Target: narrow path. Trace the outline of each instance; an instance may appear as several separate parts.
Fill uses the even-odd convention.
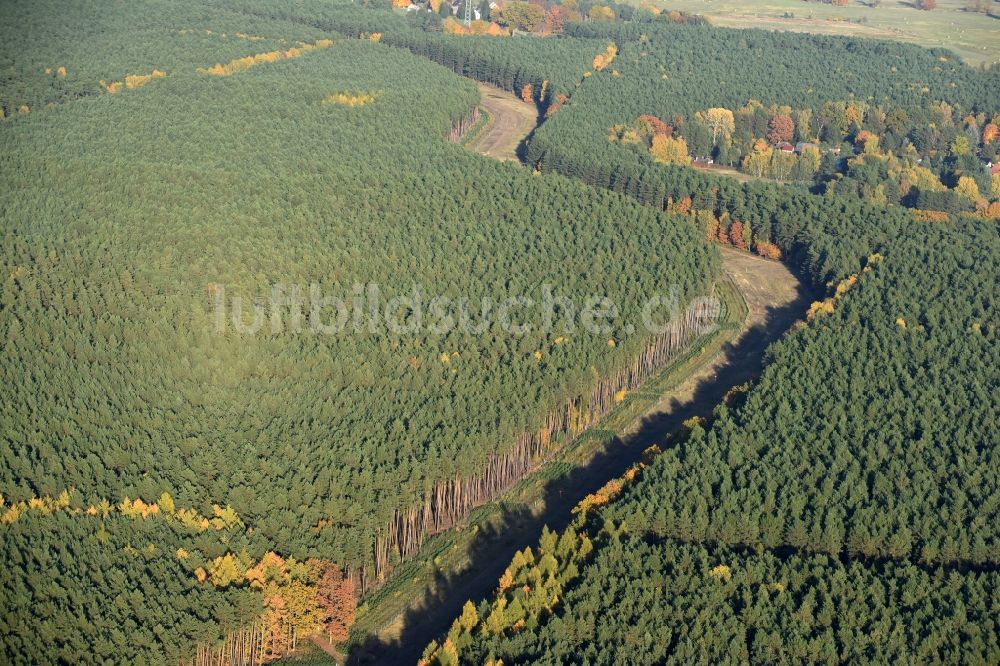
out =
[[[608,479],[619,476],[638,460],[646,446],[662,442],[689,417],[709,413],[732,387],[746,382],[761,371],[765,349],[803,315],[811,295],[785,265],[722,247],[725,269],[745,301],[748,311],[741,330],[728,332],[716,345],[684,363],[665,380],[651,380],[646,391],[663,391],[649,409],[618,427],[609,423],[601,426],[615,435],[608,443],[571,450],[560,464],[565,470],[555,476],[542,468],[501,500],[470,519],[470,526],[454,528],[458,533],[439,547],[427,546],[432,552],[408,574],[411,578],[382,603],[402,610],[384,618],[373,637],[349,655],[349,663],[414,664],[429,641],[445,633],[467,599],[475,602],[490,595],[515,551],[536,543],[543,525],[560,530],[572,519],[571,510],[583,497],[601,487]]]
[[[334,645],[321,635],[316,635],[311,638],[313,644],[322,650],[331,657],[336,664],[340,665],[345,663],[345,657]]]
[[[481,104],[491,116],[490,124],[476,140],[469,144],[469,148],[484,155],[505,161],[519,161],[518,148],[524,140],[536,127],[538,120],[538,109],[532,104],[526,103],[514,95],[497,88],[479,82]]]
[[[788,184],[787,182],[763,177],[757,177],[738,170],[734,167],[730,167],[718,164],[709,165],[701,162],[692,162],[691,167],[698,170],[705,171],[712,174],[730,177],[742,182],[766,182],[782,186]]]

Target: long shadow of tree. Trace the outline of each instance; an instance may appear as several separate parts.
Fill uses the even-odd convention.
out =
[[[535,124],[531,131],[523,138],[515,149],[515,153],[520,163],[530,167],[527,162],[527,146],[533,138],[536,132],[545,119],[544,115],[539,111]]]
[[[782,335],[796,319],[800,318],[810,300],[810,295],[801,285],[796,299],[786,306],[768,309],[759,324],[746,331],[737,342],[724,347],[726,361],[714,375],[699,381],[690,400],[674,400],[666,407],[644,418],[636,431],[624,439],[610,438],[604,446],[586,465],[574,468],[568,474],[549,481],[544,488],[544,510],[536,515],[526,508],[507,509],[492,527],[482,528],[469,546],[468,557],[470,564],[462,574],[448,575],[438,572],[425,597],[405,615],[399,638],[390,642],[372,637],[349,652],[347,664],[415,664],[428,643],[445,634],[467,600],[477,603],[493,593],[500,577],[516,551],[537,544],[543,525],[555,530],[562,530],[574,518],[570,510],[587,495],[596,491],[610,479],[621,475],[641,458],[643,450],[654,443],[660,445],[689,418],[708,413],[723,400],[731,388],[749,381],[762,370],[767,347]]]

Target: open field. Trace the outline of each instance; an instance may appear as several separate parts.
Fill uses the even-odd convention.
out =
[[[738,28],[755,28],[890,39],[932,47],[949,48],[971,64],[1000,62],[1000,20],[984,14],[963,11],[966,2],[962,0],[940,0],[934,11],[919,11],[908,0],[883,0],[879,6],[871,7],[865,2],[851,0],[847,6],[839,7],[829,4],[796,0],[654,0],[656,5],[665,9],[674,9],[707,16],[715,25]]]

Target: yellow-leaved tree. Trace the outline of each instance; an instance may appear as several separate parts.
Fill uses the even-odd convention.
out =
[[[650,151],[651,156],[658,162],[665,164],[671,164],[686,165],[690,164],[691,160],[686,142],[683,137],[670,137],[663,135],[655,135],[652,140]]]
[[[592,64],[596,71],[603,71],[615,58],[617,54],[617,46],[613,43],[609,43],[604,52],[596,55]]]
[[[971,176],[961,176],[955,188],[955,192],[959,195],[968,199],[973,202],[979,199],[980,195],[977,183]]]
[[[717,145],[719,138],[727,139],[731,136],[735,129],[735,123],[733,111],[725,108],[715,107],[707,110],[704,114],[704,122],[713,131],[713,145]]]
[[[743,165],[743,170],[747,173],[758,178],[763,177],[769,173],[771,165],[773,151],[764,141],[758,141],[754,148],[754,152],[750,153],[744,158]]]

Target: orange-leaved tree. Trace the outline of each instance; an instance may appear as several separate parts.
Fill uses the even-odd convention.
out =
[[[348,632],[355,619],[356,603],[355,588],[353,580],[343,572],[337,565],[322,561],[320,575],[317,588],[317,602],[322,611],[324,627],[331,641],[342,642],[348,638]]]
[[[789,142],[794,135],[794,122],[788,115],[780,114],[773,117],[769,123],[767,137],[772,143]]]

